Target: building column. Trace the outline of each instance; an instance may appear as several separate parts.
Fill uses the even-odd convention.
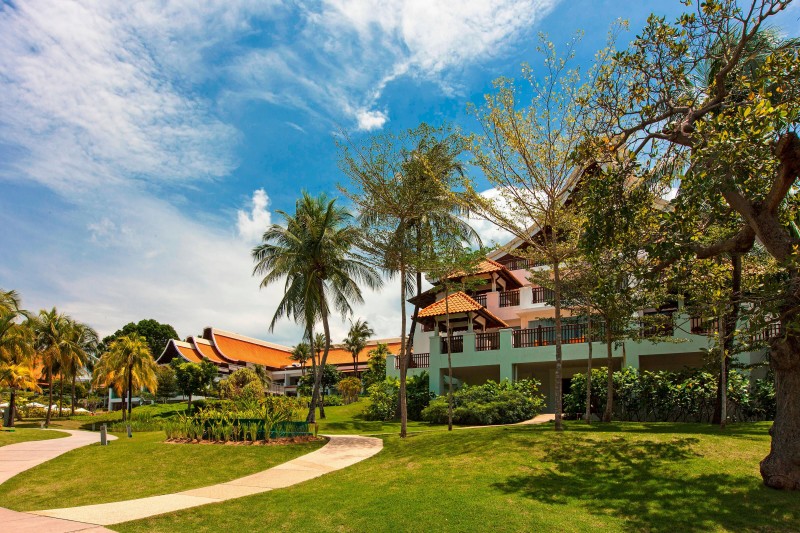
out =
[[[625,341],[625,357],[622,363],[621,367],[628,367],[632,368],[639,369],[639,356],[638,349],[641,343],[631,342]]]
[[[437,395],[441,395],[444,388],[443,377],[441,371],[441,359],[440,355],[441,341],[437,328],[428,338],[429,346],[429,390]]]
[[[506,379],[513,382],[513,367],[514,365],[510,362],[504,359],[500,363],[500,382]]]

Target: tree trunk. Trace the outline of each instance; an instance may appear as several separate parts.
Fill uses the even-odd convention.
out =
[[[722,340],[720,344],[721,352],[721,358],[720,377],[718,391],[720,400],[719,404],[720,414],[720,419],[719,424],[721,429],[726,428],[727,416],[727,373],[728,369],[726,344],[727,334],[727,330],[724,317],[720,317],[720,336]]]
[[[614,390],[613,385],[613,352],[612,345],[613,345],[610,322],[606,319],[605,336],[607,351],[607,394],[605,410],[603,417],[603,422],[611,422],[612,418],[613,404],[613,394]]]
[[[192,395],[191,391],[188,395],[187,412],[191,413]]]
[[[309,412],[306,420],[308,424],[316,424],[316,406],[318,399],[318,390],[312,385],[312,393],[309,408]],[[315,381],[316,381],[317,371],[317,362],[315,352],[316,347],[313,340],[313,326],[309,323],[307,327],[309,339],[309,343],[311,348],[312,372],[313,372]]]
[[[10,392],[9,405],[6,414],[7,421],[4,421],[4,425],[8,427],[14,427],[15,423],[14,417],[16,409],[16,388],[11,388]]]
[[[318,398],[321,387],[322,378],[327,361],[331,340],[327,310],[323,308],[321,314],[323,324],[323,328],[325,336],[325,345],[322,357],[318,368],[318,372],[315,376],[315,388]],[[325,420],[324,402],[320,404],[320,418]],[[322,280],[318,280],[319,285],[318,289],[320,294],[323,294]]]
[[[561,381],[562,377],[562,334],[561,329],[562,325],[561,308],[561,289],[560,270],[558,261],[553,261],[554,289],[555,327],[555,352],[556,357],[555,380],[555,431],[563,431],[562,410],[562,385]],[[555,243],[556,236],[554,234],[553,238]]]
[[[128,406],[127,404],[128,420],[132,419],[131,418],[132,404],[132,368],[129,368],[128,377]]]
[[[418,317],[419,306],[415,304],[412,316],[412,322],[410,328],[408,337],[406,341],[406,349],[401,353],[400,357],[403,358],[402,354],[406,354],[405,358],[406,360],[406,369],[408,368],[411,358],[411,354],[413,350],[413,346]],[[416,275],[417,289],[416,296],[419,297],[422,292],[422,273],[417,271]],[[400,408],[400,402],[398,401],[396,413],[397,418],[401,417]]]
[[[773,488],[787,490],[800,490],[800,338],[788,329],[792,318],[782,317],[781,322],[785,337],[774,342],[771,350],[770,365],[775,374],[776,414],[774,422],[769,432],[772,438],[770,453],[759,465],[764,484]]]
[[[71,402],[71,416],[74,416],[75,412],[76,394],[76,378],[77,370],[72,373],[72,379]]]
[[[734,347],[734,334],[738,322],[741,292],[742,268],[742,257],[740,253],[732,252],[731,255],[732,270],[731,291],[731,308],[725,319],[727,324],[725,328],[726,334],[722,338],[724,343],[722,348],[730,355]],[[722,359],[723,362],[718,380],[717,400],[712,420],[712,424],[721,424],[722,400],[722,384],[723,378],[727,383],[729,372],[729,358],[726,357]]]
[[[401,316],[401,348],[400,371],[399,403],[400,407],[400,421],[401,423],[400,434],[401,439],[407,437],[407,423],[408,419],[407,404],[407,393],[406,388],[407,372],[409,357],[408,348],[406,340],[406,320],[405,283],[406,267],[404,260],[403,254],[401,249],[400,281],[401,291],[400,290]]]
[[[589,315],[587,319],[587,333],[586,335],[588,346],[587,374],[586,383],[586,407],[585,420],[587,424],[591,424],[591,398],[592,376],[592,359],[593,353],[591,327],[591,315]]]
[[[53,390],[53,386],[52,365],[48,369],[48,381],[49,393],[48,391],[49,396],[47,412],[46,416],[45,427],[49,427],[49,422],[50,424],[51,417]]]
[[[448,431],[452,431],[453,421],[453,384],[452,361],[452,345],[451,347],[452,337],[450,324],[449,303],[448,301],[449,293],[447,286],[445,289],[445,302],[447,342],[448,368]]]
[[[60,373],[60,378],[59,385],[60,389],[59,394],[59,401],[58,408],[59,406],[58,416],[60,417],[63,406],[64,388],[63,390],[64,379],[64,375],[62,370]]]

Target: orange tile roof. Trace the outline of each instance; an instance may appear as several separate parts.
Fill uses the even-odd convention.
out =
[[[292,354],[290,348],[272,344],[212,328],[211,330],[212,336],[210,340],[224,358],[257,364],[276,369],[290,365],[293,361],[288,357]]]
[[[450,295],[445,299],[440,300],[423,309],[418,312],[418,317],[432,317],[445,315],[449,308],[449,313],[461,313],[480,310],[483,306],[463,292],[459,291]]]
[[[204,339],[189,337],[186,341],[191,344],[195,351],[200,353],[204,357],[217,364],[227,364],[228,362],[223,359],[216,351],[210,342]]]
[[[327,363],[336,365],[345,364],[353,364],[353,359],[351,353],[347,350],[339,345],[332,345],[328,353]],[[359,353],[357,359],[358,363],[366,362],[369,358],[369,352],[376,348],[378,341],[370,341],[368,345]],[[386,342],[389,352],[395,354],[400,353],[400,341],[395,342]]]
[[[172,342],[182,356],[187,360],[191,362],[197,363],[201,362],[202,358],[201,354],[194,349],[190,344],[179,341],[172,340]]]
[[[507,270],[505,266],[493,260],[487,258],[482,260],[476,267],[474,272],[470,273],[470,275],[477,275]],[[449,278],[455,278],[464,276],[467,273],[463,271],[457,271],[450,275]]]

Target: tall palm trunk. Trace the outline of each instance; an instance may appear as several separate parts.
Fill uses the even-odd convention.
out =
[[[592,376],[592,358],[593,354],[591,322],[591,314],[589,314],[587,318],[587,330],[586,337],[588,345],[587,375],[586,380],[586,408],[585,419],[587,424],[591,424],[591,398]]]
[[[15,403],[16,397],[16,389],[11,387],[10,393],[9,404],[6,415],[6,419],[3,424],[8,427],[14,427],[15,421],[14,419],[15,415],[16,407]]]
[[[400,370],[400,384],[399,393],[400,415],[401,426],[400,433],[401,438],[407,437],[407,394],[406,385],[409,354],[406,339],[406,327],[405,284],[406,268],[402,251],[401,249],[400,272],[400,283],[401,289],[400,293],[401,313],[401,347]]]
[[[612,334],[610,321],[606,319],[605,337],[607,352],[607,395],[605,411],[603,417],[603,422],[611,422],[613,406],[613,365]]]
[[[48,392],[49,396],[47,412],[46,416],[45,427],[49,427],[49,425],[51,418],[51,414],[53,398],[53,378],[52,365],[48,365],[48,384],[49,390]]]
[[[77,369],[73,369],[72,375],[71,406],[71,416],[74,416],[75,412],[76,394],[76,379]]]
[[[445,289],[445,305],[446,319],[447,341],[448,369],[448,431],[452,431],[453,421],[453,388],[452,357],[452,349],[451,345],[452,339],[450,323],[449,304],[448,298],[449,296],[449,291],[447,287]]]
[[[331,335],[330,333],[327,309],[323,308],[321,313],[326,342],[320,365],[318,369],[319,371],[315,376],[315,389],[319,392],[321,388],[322,377],[329,352]],[[324,409],[324,402],[320,402],[320,418],[325,419],[326,417]],[[320,288],[320,294],[322,294],[322,288]]]
[[[59,409],[58,416],[61,417],[61,410],[63,409],[64,387],[63,388],[64,382],[64,374],[61,370],[59,376],[60,377],[59,382],[59,405],[58,403]]]
[[[554,286],[555,329],[555,349],[556,355],[555,382],[555,431],[563,431],[562,410],[563,399],[562,394],[562,333],[561,329],[562,325],[561,306],[561,284],[559,263],[557,260],[553,262]],[[557,242],[555,233],[554,231],[553,242]]]
[[[127,407],[128,413],[128,419],[130,420],[131,416],[132,404],[132,376],[133,370],[131,366],[128,373],[128,403]]]
[[[307,328],[311,350],[312,371],[314,376],[314,386],[312,386],[312,394],[306,421],[310,424],[316,423],[316,408],[318,397],[318,390],[316,386],[316,379],[318,375],[316,358],[315,354],[316,346],[314,345],[313,334],[313,330],[310,323]]]

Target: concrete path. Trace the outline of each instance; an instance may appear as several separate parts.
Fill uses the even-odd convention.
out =
[[[91,533],[99,533],[108,532],[113,533],[109,529],[93,524],[88,524],[18,512],[9,510],[4,508],[0,508],[0,530],[6,533],[70,533],[74,532]]]
[[[74,449],[87,445],[99,442],[100,436],[97,432],[74,430],[54,429],[38,431],[58,431],[69,433],[68,437],[45,440],[21,442],[0,447],[0,484],[22,472]],[[108,440],[115,440],[115,436],[109,435]]]
[[[355,464],[378,453],[384,445],[381,439],[351,435],[331,435],[327,444],[318,450],[264,471],[224,483],[177,493],[111,503],[38,511],[33,514],[89,524],[108,525],[139,519],[179,510],[265,492],[294,485]]]

